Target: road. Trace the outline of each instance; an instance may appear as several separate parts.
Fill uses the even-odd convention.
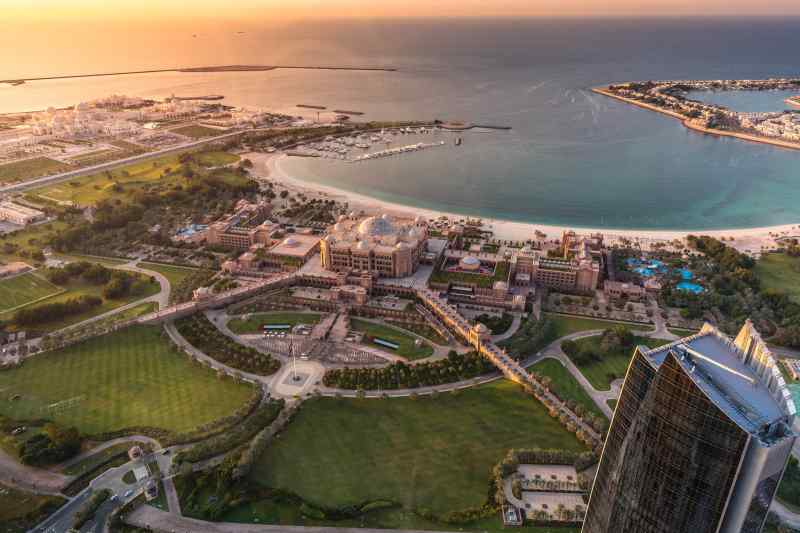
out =
[[[141,506],[126,517],[126,522],[137,527],[148,527],[164,531],[179,533],[442,533],[442,531],[384,529],[322,527],[271,525],[263,525],[236,523],[207,522],[176,515],[146,505]]]
[[[60,182],[79,176],[101,172],[163,156],[184,151],[218,141],[234,137],[244,133],[268,130],[272,128],[259,128],[234,132],[190,142],[176,146],[96,165],[89,166],[74,170],[7,185],[0,188],[0,194],[7,193],[20,192]]]

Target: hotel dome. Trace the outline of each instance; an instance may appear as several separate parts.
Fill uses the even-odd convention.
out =
[[[392,235],[396,233],[396,228],[388,216],[385,214],[380,217],[370,217],[363,220],[358,227],[358,233],[363,237],[380,237]]]
[[[480,260],[476,257],[472,256],[464,256],[459,262],[459,269],[471,271],[476,271],[480,268],[481,264]]]
[[[284,245],[290,247],[294,247],[298,246],[299,242],[295,238],[291,237],[287,237],[283,242]]]

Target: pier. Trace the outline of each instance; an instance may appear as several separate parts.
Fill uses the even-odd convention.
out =
[[[372,153],[361,155],[349,160],[351,162],[359,162],[374,159],[382,158],[409,152],[419,151],[431,148],[443,146],[445,145],[444,141],[440,141],[439,143],[420,143],[387,149]]]

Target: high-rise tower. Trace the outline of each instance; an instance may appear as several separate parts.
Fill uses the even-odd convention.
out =
[[[708,324],[697,334],[656,349],[637,347],[629,366],[592,489],[582,533],[757,533],[761,531],[796,438],[791,428],[795,413],[795,405],[775,361],[758,333],[748,321],[733,341]]]

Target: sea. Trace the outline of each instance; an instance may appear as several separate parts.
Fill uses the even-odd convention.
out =
[[[242,33],[229,28],[205,35],[179,35],[159,54],[136,55],[140,47],[109,34],[104,50],[121,49],[114,59],[90,62],[95,72],[217,64],[257,64],[391,67],[394,72],[279,69],[265,72],[211,73],[163,73],[31,82],[20,86],[0,86],[0,113],[67,105],[112,93],[152,97],[222,94],[229,105],[262,107],[292,114],[304,112],[297,103],[364,112],[363,120],[439,119],[511,127],[510,131],[476,130],[461,134],[463,144],[455,146],[455,134],[438,134],[447,146],[354,164],[328,159],[289,158],[282,167],[298,178],[410,206],[537,224],[595,228],[689,230],[743,228],[800,223],[800,151],[690,132],[674,119],[591,93],[592,87],[633,80],[753,78],[800,75],[800,18],[622,19],[465,19],[322,21],[271,26],[254,20]],[[694,94],[697,98],[747,111],[786,110],[786,91]],[[58,66],[69,46],[57,50],[46,72],[23,73],[15,63],[19,76],[75,72]]]

